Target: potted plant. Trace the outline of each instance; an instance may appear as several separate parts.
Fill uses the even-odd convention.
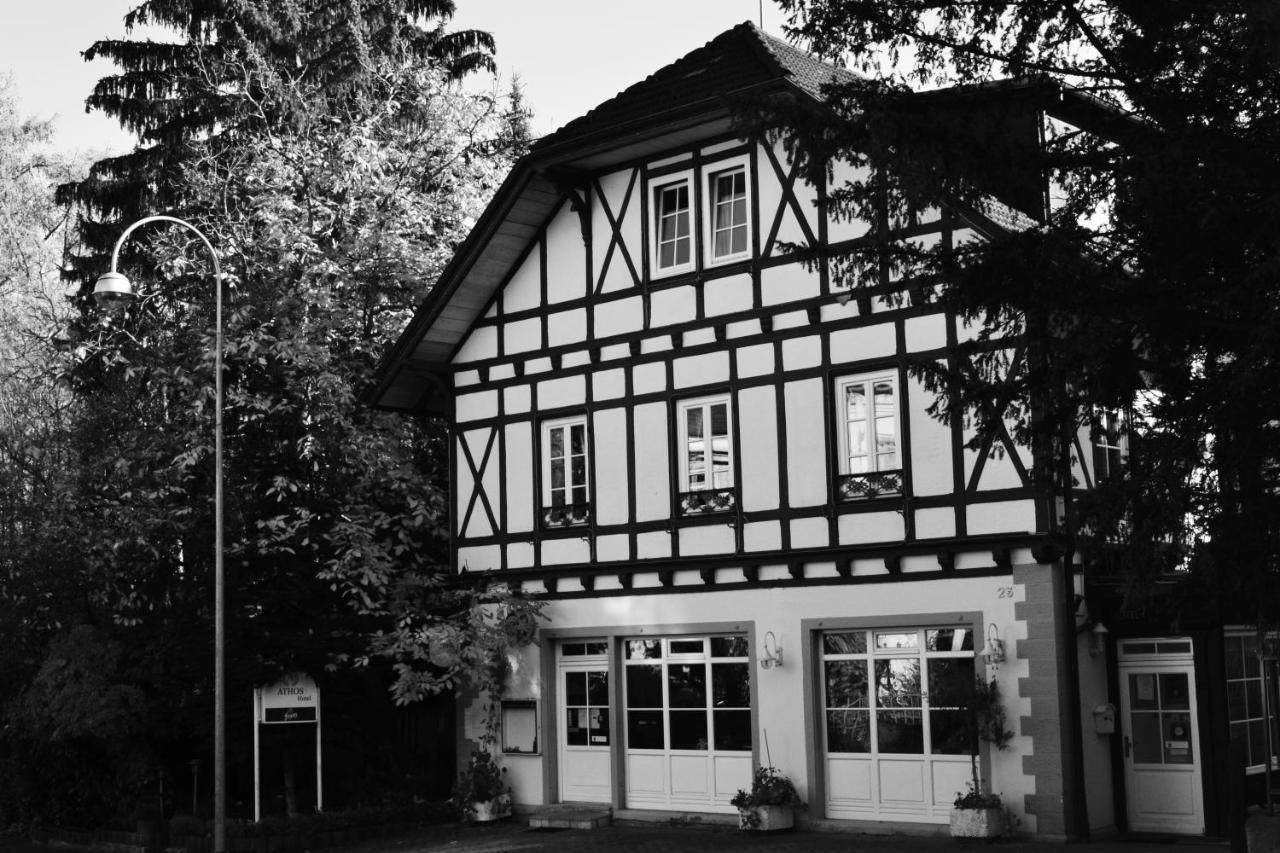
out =
[[[508,817],[511,813],[511,803],[510,790],[504,781],[505,768],[499,768],[491,753],[487,750],[482,749],[473,753],[467,767],[460,773],[453,792],[452,801],[462,811],[465,818],[477,822],[488,822]]]
[[[975,677],[960,694],[961,709],[966,712],[967,740],[970,749],[971,777],[966,793],[957,793],[950,816],[951,836],[958,838],[994,838],[1005,834],[1009,828],[1005,809],[999,795],[990,791],[984,791],[979,770],[979,743],[984,741],[992,744],[1001,750],[1005,749],[1014,733],[1006,728],[1006,715],[1000,696],[999,683],[994,677],[988,681],[981,677]]]
[[[794,824],[794,809],[804,805],[791,781],[777,768],[770,766],[761,766],[755,772],[750,792],[740,788],[730,802],[740,812],[739,829],[769,831],[793,828]]]

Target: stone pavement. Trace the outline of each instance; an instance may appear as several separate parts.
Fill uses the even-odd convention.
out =
[[[623,822],[592,830],[565,829],[547,830],[530,829],[526,819],[518,818],[500,823],[474,826],[444,825],[338,848],[334,853],[574,853],[578,851],[606,851],[610,853],[672,853],[676,851],[754,853],[831,853],[851,851],[858,853],[956,853],[959,843],[945,836],[862,835],[801,829],[776,833],[753,833],[722,826],[676,826],[665,824]],[[1228,844],[1209,841],[1108,841],[1073,845],[1028,841],[998,842],[998,853],[1230,853]]]

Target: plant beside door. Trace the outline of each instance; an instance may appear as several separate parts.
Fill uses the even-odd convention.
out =
[[[993,676],[989,681],[976,675],[971,681],[965,684],[959,692],[959,706],[965,713],[971,765],[971,778],[966,792],[957,794],[950,815],[950,830],[952,837],[964,839],[975,838],[995,838],[1009,833],[1012,829],[1009,817],[999,794],[984,789],[979,768],[979,748],[981,742],[987,742],[1004,751],[1014,733],[1007,728],[1006,712],[1000,696],[999,682]]]
[[[795,809],[805,806],[793,784],[777,767],[762,766],[755,771],[750,792],[740,788],[730,802],[739,812],[739,828],[745,830],[771,831],[793,828]]]

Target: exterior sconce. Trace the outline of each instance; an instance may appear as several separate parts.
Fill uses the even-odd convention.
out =
[[[783,662],[783,649],[777,642],[774,633],[770,631],[765,634],[759,662],[762,669],[769,669],[782,666]]]
[[[1105,651],[1107,638],[1109,631],[1103,623],[1097,621],[1090,630],[1089,655],[1095,657],[1101,654]]]
[[[1003,663],[1006,658],[1004,642],[1000,639],[996,623],[990,623],[987,630],[986,644],[981,653],[986,659],[989,664]]]

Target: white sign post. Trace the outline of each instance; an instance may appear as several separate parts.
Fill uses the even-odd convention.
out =
[[[323,812],[320,699],[319,690],[313,679],[303,674],[296,673],[286,676],[278,683],[254,689],[254,806],[255,822],[261,820],[260,749],[260,725],[266,725],[307,723],[315,725],[316,785],[316,812]]]

